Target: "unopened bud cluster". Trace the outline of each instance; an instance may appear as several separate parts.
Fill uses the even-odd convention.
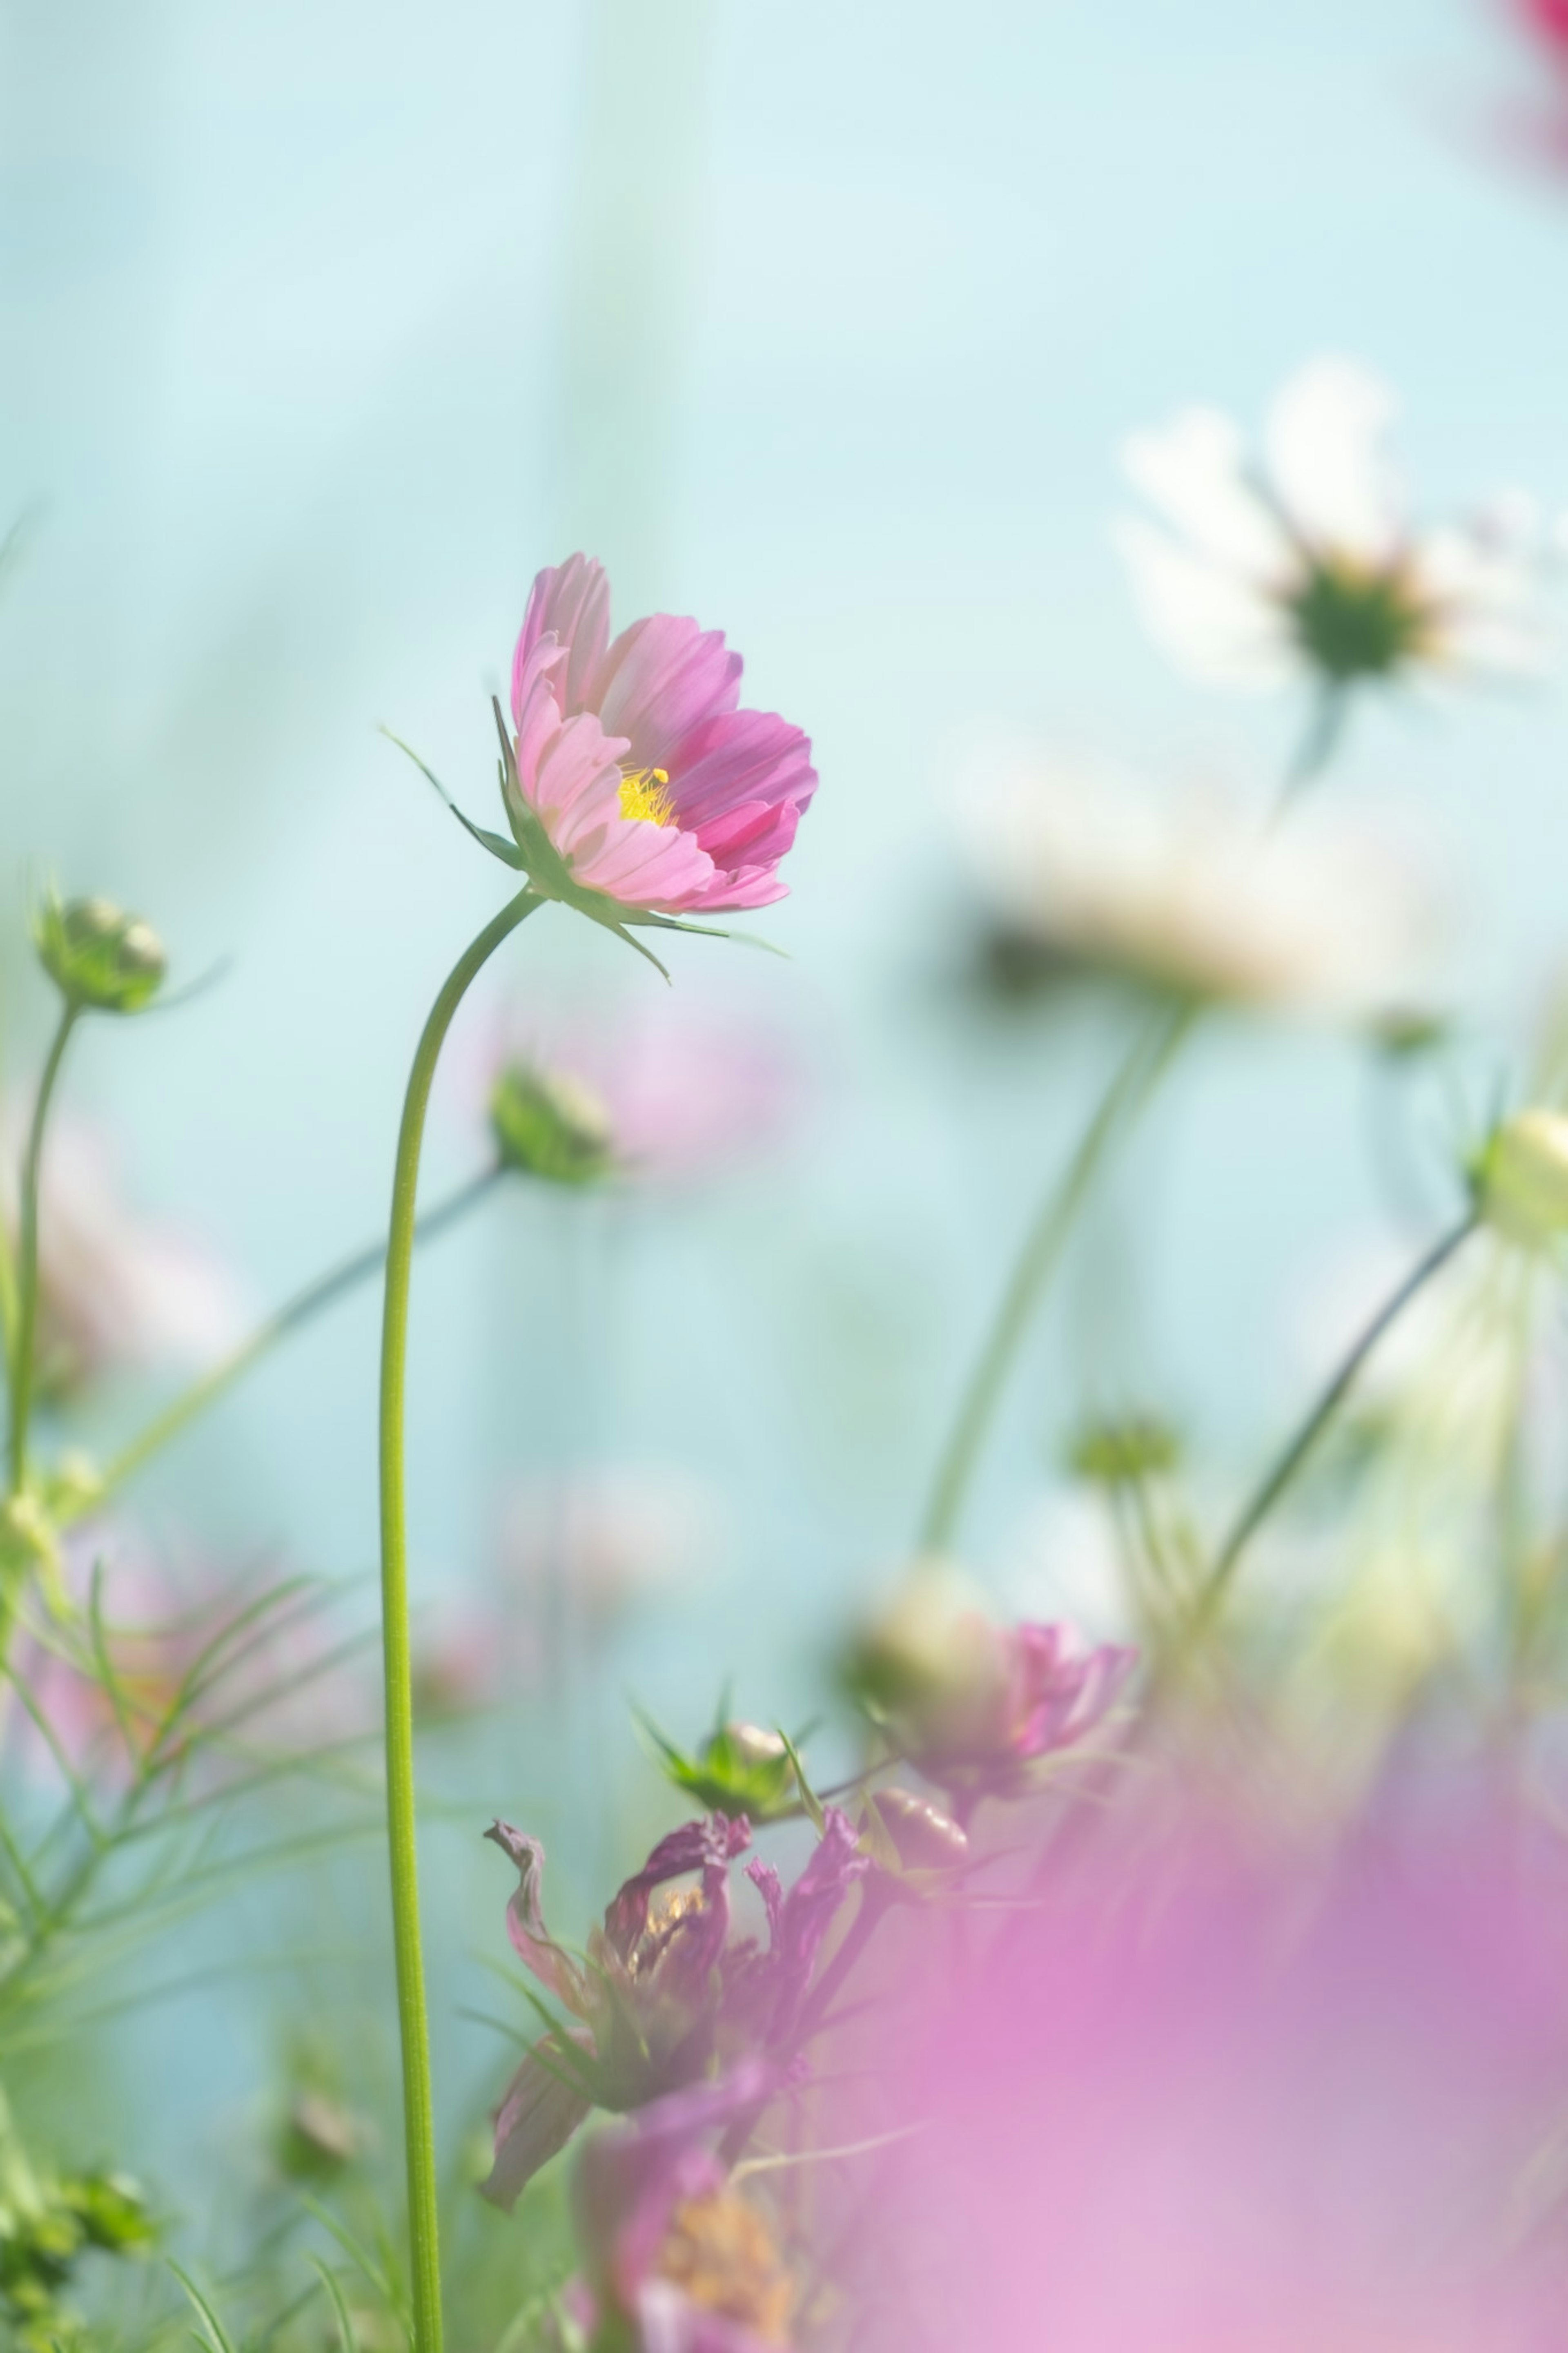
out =
[[[51,891],[34,919],[34,939],[40,961],[64,998],[74,1008],[125,1015],[142,1010],[160,989],[166,973],[166,954],[153,927],[105,899],[96,897],[62,902]]]

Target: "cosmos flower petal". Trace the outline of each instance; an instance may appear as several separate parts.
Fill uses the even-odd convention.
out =
[[[492,2204],[509,2210],[532,2177],[565,2146],[591,2111],[591,2103],[574,2087],[564,2061],[552,2064],[546,2052],[530,2052],[513,2076],[496,2118],[493,2165],[479,2191]]]
[[[513,719],[521,725],[520,711],[531,657],[543,638],[552,637],[563,657],[558,687],[563,711],[568,715],[585,707],[585,691],[604,656],[609,638],[609,586],[600,565],[581,554],[574,554],[563,565],[543,569],[535,579],[514,655],[512,676]]]
[[[1141,519],[1125,518],[1114,528],[1113,540],[1128,566],[1135,598],[1151,635],[1180,667],[1199,679],[1247,688],[1268,688],[1288,680],[1295,667],[1285,615],[1279,605],[1247,578],[1220,570]]]
[[[586,1982],[577,1963],[551,1937],[543,1919],[541,1893],[545,1852],[540,1841],[499,1819],[484,1835],[506,1853],[519,1873],[519,1884],[507,1907],[507,1927],[513,1948],[537,1979],[578,2015],[584,2015],[588,2008]]]
[[[690,730],[676,748],[667,765],[680,823],[707,839],[707,830],[738,806],[792,804],[798,812],[807,807],[818,781],[810,758],[810,742],[802,731],[774,713],[751,711],[725,712]]]
[[[1395,396],[1381,380],[1351,361],[1326,356],[1310,364],[1282,387],[1272,407],[1267,428],[1266,453],[1269,476],[1290,519],[1310,546],[1376,565],[1385,564],[1396,554],[1402,533],[1402,499],[1384,447],[1384,431],[1398,409]]]
[[[732,711],[739,698],[742,659],[726,648],[722,632],[705,632],[689,617],[656,613],[629,626],[610,646],[593,681],[593,700],[607,728],[629,737],[637,767],[668,767],[674,749],[693,728],[719,714]]]
[[[1220,565],[1265,580],[1276,578],[1291,569],[1292,551],[1278,515],[1248,480],[1245,443],[1234,422],[1210,408],[1191,408],[1163,430],[1134,433],[1123,444],[1122,467],[1128,480],[1194,552]]]
[[[502,782],[511,824],[536,885],[569,896],[542,853],[540,831],[567,868],[573,885],[629,908],[669,914],[694,908],[761,905],[785,894],[775,872],[817,782],[805,735],[775,714],[736,711],[742,662],[718,634],[679,616],[654,615],[633,625],[606,647],[607,590],[600,567],[575,555],[536,580],[513,663],[514,769]]]

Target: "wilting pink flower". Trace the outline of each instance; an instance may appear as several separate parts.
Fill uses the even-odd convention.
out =
[[[725,2078],[668,2095],[629,2122],[600,2132],[589,2141],[577,2166],[572,2203],[585,2272],[568,2292],[568,2303],[584,2333],[637,2348],[636,2353],[740,2353],[784,2342],[795,2288],[763,2212],[731,2186],[710,2146],[713,2134],[764,2105],[779,2085],[780,2071],[756,2059],[742,2062]]]
[[[530,876],[542,890],[593,894],[629,909],[671,913],[757,907],[785,895],[776,871],[817,783],[805,734],[776,715],[738,709],[742,659],[691,619],[659,613],[637,621],[610,641],[608,583],[598,564],[576,554],[536,577],[514,657],[510,698],[516,734],[503,783],[507,813]]]
[[[749,1824],[717,1813],[670,1832],[614,1897],[581,1962],[552,1937],[543,1921],[540,1888],[544,1858],[540,1841],[500,1821],[487,1834],[518,1867],[519,1883],[507,1909],[510,1940],[527,1968],[580,2024],[545,2036],[518,2069],[497,2116],[494,2167],[482,2189],[494,2203],[510,2205],[532,2174],[561,2148],[595,2105],[618,2112],[637,2109],[749,2052],[787,2053],[824,1938],[845,1896],[868,1866],[847,1818],[830,1807],[818,1846],[787,1896],[770,1866],[754,1864],[751,1874],[763,1894],[771,1935],[765,1951],[749,1938],[730,1943],[729,1864],[750,1842]],[[696,1876],[698,1885],[653,1898],[673,1880]]]
[[[199,1364],[214,1360],[241,1337],[243,1321],[237,1288],[223,1267],[185,1232],[140,1219],[124,1201],[110,1139],[68,1112],[56,1114],[46,1140],[38,1231],[39,1268],[38,1369],[43,1394],[61,1400],[107,1374],[164,1362]],[[0,1124],[0,1213],[15,1241],[16,1217],[16,1166],[27,1115],[14,1107]]]
[[[888,2122],[904,2121],[911,2136],[884,2169],[860,2278],[878,2292],[864,2345],[963,2344],[1017,2353],[1543,2353],[1561,2345],[1568,2267],[1562,2194],[1563,2121],[1568,2098],[1568,1926],[1558,1853],[1531,1853],[1518,1820],[1455,1833],[1447,1790],[1435,1793],[1442,1832],[1377,1823],[1332,1862],[1280,1853],[1190,1820],[1123,1851],[1109,1841],[1068,1862],[1037,1900],[1015,1912],[967,1974],[928,1988],[924,2015],[901,2010],[868,2055]]]
[[[1131,1672],[1135,1653],[1117,1645],[1085,1648],[1062,1624],[995,1625],[972,1602],[964,1589],[941,1575],[921,1573],[858,1639],[846,1665],[850,1682],[879,1718],[898,1752],[966,1810],[983,1797],[1016,1795],[1031,1787],[1037,1760],[1082,1742],[1100,1727]]]

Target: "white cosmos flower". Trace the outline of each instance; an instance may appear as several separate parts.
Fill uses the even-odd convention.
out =
[[[1258,452],[1231,419],[1210,408],[1190,408],[1163,430],[1133,434],[1122,449],[1124,474],[1160,520],[1125,517],[1114,532],[1150,632],[1182,667],[1206,681],[1265,688],[1305,673],[1333,688],[1407,672],[1530,674],[1545,667],[1549,648],[1540,594],[1549,556],[1548,539],[1530,501],[1510,493],[1468,523],[1415,526],[1383,443],[1397,401],[1384,384],[1350,361],[1323,356],[1307,364],[1276,396]]]
[[[1406,828],[1363,807],[1352,818],[1321,805],[1302,807],[1288,825],[1268,826],[1253,804],[1223,790],[1157,785],[1110,765],[1001,743],[977,754],[961,782],[956,811],[962,851],[988,906],[999,939],[1019,962],[1119,976],[1184,995],[1356,1018],[1410,1009],[1426,1000],[1440,929],[1429,862]]]

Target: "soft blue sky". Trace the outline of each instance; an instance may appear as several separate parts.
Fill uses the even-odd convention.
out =
[[[53,2],[0,11],[0,509],[40,509],[0,616],[0,884],[16,909],[40,867],[146,907],[189,972],[232,955],[231,976],[179,1020],[83,1040],[77,1089],[126,1128],[141,1188],[199,1220],[270,1298],[379,1222],[405,1060],[428,998],[499,882],[373,725],[396,724],[478,811],[492,790],[489,714],[534,568],[582,542],[611,563],[622,617],[656,603],[723,625],[746,653],[753,694],[811,729],[824,781],[770,930],[792,965],[682,943],[676,978],[795,1025],[823,1064],[820,1110],[794,1154],[693,1206],[589,1208],[574,1240],[553,1205],[504,1204],[421,1276],[414,1395],[416,1546],[426,1588],[479,1574],[505,1477],[542,1459],[669,1456],[721,1490],[723,1572],[696,1605],[630,1646],[619,1668],[689,1724],[731,1659],[760,1714],[797,1704],[822,1615],[897,1559],[955,1377],[1045,1170],[1080,1120],[1110,1031],[983,1043],[931,1011],[947,896],[941,798],[970,731],[998,720],[1168,766],[1276,772],[1298,714],[1186,686],[1142,638],[1108,541],[1119,437],[1201,396],[1255,419],[1281,375],[1322,348],[1370,361],[1402,388],[1407,470],[1439,507],[1516,481],[1568,506],[1568,198],[1492,153],[1491,121],[1537,69],[1482,0],[1324,0],[1284,5],[833,0],[455,0],[451,5]],[[1363,1229],[1373,1208],[1357,1062],[1342,1047],[1255,1035],[1206,1045],[1134,1165],[1124,1208],[1151,1290],[1133,1326],[1106,1343],[1130,1384],[1233,1448],[1260,1440],[1293,1393],[1281,1325],[1290,1269]],[[1568,717],[1561,691],[1367,714],[1328,791],[1405,796],[1451,847],[1467,908],[1456,986],[1505,1031],[1527,1014],[1568,936]],[[367,1303],[264,1377],[148,1491],[154,1518],[346,1574],[373,1558],[373,1312]],[[1027,1366],[978,1517],[982,1562],[1002,1546],[1077,1391],[1059,1333]],[[594,987],[658,986],[551,913],[510,955],[506,989],[548,1007]],[[13,956],[14,1049],[37,1039],[41,993]],[[431,1144],[435,1179],[472,1153],[449,1101]],[[480,1805],[547,1803],[519,1762]]]

